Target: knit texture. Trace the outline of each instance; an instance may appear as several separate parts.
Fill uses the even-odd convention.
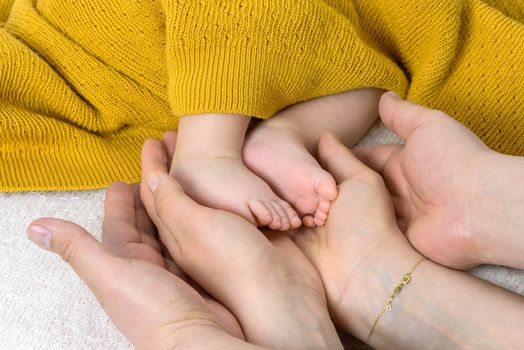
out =
[[[467,125],[496,150],[514,154],[524,154],[524,50],[523,1],[495,0],[392,1],[336,0],[201,0],[189,1],[113,0],[0,0],[0,158],[0,191],[90,189],[103,187],[115,180],[131,182],[140,179],[139,154],[142,143],[147,137],[160,137],[166,129],[176,129],[178,116],[202,113],[235,113],[267,118],[286,106],[316,97],[364,87],[376,87],[395,91],[417,102],[446,111]]]

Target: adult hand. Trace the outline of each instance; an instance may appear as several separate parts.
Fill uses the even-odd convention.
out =
[[[386,145],[354,150],[357,156],[367,164],[382,174],[391,193],[401,229],[405,232],[411,244],[424,255],[444,265],[461,269],[484,263],[500,264],[524,268],[522,232],[524,228],[521,182],[524,166],[522,158],[505,156],[492,151],[467,128],[442,112],[425,108],[401,99],[393,93],[385,93],[381,99],[379,108],[382,121],[386,126],[406,140],[405,145]]]
[[[333,203],[326,225],[312,229],[305,228],[295,233],[294,239],[320,273],[327,295],[328,305],[335,319],[342,327],[363,340],[369,340],[373,348],[400,349],[437,349],[460,348],[490,349],[495,348],[517,348],[521,342],[524,298],[475,278],[465,273],[447,268],[429,261],[421,262],[422,257],[409,244],[397,225],[391,200],[381,176],[361,163],[354,155],[331,135],[326,133],[320,141],[319,154],[321,161],[334,177],[339,187],[338,197]],[[390,294],[409,270],[411,279],[397,294]],[[390,311],[381,313],[391,296]]]
[[[160,234],[161,238],[177,264],[195,281],[230,310],[238,319],[249,342],[283,349],[306,348],[318,349],[325,348],[342,348],[327,310],[326,299],[319,275],[308,260],[284,233],[270,232],[263,233],[243,218],[225,211],[208,208],[200,205],[185,195],[178,183],[168,175],[168,160],[172,151],[164,149],[161,142],[150,140],[144,145],[142,159],[143,179],[141,189],[142,199]]]
[[[203,347],[221,349],[225,348],[250,346],[240,340],[244,338],[241,328],[233,315],[218,303],[205,295],[201,295],[183,279],[183,275],[172,261],[164,257],[156,237],[156,232],[139,199],[137,186],[115,183],[108,188],[105,201],[105,213],[102,232],[102,245],[82,228],[70,222],[49,218],[35,220],[29,228],[29,238],[43,248],[60,255],[86,283],[114,323],[138,349],[168,349],[192,347],[196,342]]]
[[[336,322],[344,328],[362,340],[366,339],[373,320],[372,316],[378,314],[381,302],[387,300],[390,287],[397,283],[399,278],[422,258],[409,244],[396,224],[392,203],[381,176],[361,163],[357,158],[330,133],[326,133],[321,137],[318,154],[321,162],[334,177],[338,185],[339,196],[333,203],[325,226],[314,228],[303,228],[295,232],[293,239],[310,260],[321,275],[328,301],[329,308]]]

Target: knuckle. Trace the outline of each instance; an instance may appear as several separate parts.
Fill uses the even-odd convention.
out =
[[[58,248],[58,252],[59,254],[66,263],[71,264],[71,263],[74,259],[76,255],[76,250],[75,245],[69,240],[65,240],[67,241],[62,242]]]
[[[373,171],[370,171],[370,175],[369,175],[375,185],[384,185],[384,181],[383,177],[379,174]]]
[[[368,171],[367,171],[365,175],[366,177],[366,182],[375,187],[384,186],[384,180],[382,176],[374,171],[370,170]]]
[[[167,196],[159,194],[159,195],[155,197],[154,206],[155,204],[155,212],[158,217],[161,218],[165,217],[168,213],[168,209],[169,207],[168,202],[169,198]]]
[[[157,217],[163,219],[163,218],[167,218],[169,214],[168,211],[169,206],[167,202],[167,198],[159,198],[159,199],[155,201],[155,212]]]

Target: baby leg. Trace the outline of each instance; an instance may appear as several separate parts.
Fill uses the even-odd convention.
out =
[[[276,230],[285,230],[298,227],[300,223],[299,217],[289,204],[278,197],[265,182],[245,167],[241,157],[241,151],[246,131],[250,118],[242,115],[223,115],[204,114],[180,118],[177,142],[172,164],[171,173],[181,184],[187,194],[200,204],[229,211],[238,214],[254,224],[266,226]]]
[[[324,131],[331,130],[346,146],[351,147],[362,137],[378,116],[378,102],[383,91],[378,89],[368,88],[318,98],[291,106],[280,112],[272,118],[259,123],[248,135],[243,150],[243,159],[248,168],[267,182],[278,194],[295,208],[307,226],[324,225],[332,201],[336,198],[337,192],[336,183],[329,173],[323,170],[315,158],[319,139]]]

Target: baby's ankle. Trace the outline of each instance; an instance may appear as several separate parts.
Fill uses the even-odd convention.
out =
[[[300,128],[302,127],[295,122],[282,118],[278,118],[278,115],[273,118],[263,121],[254,129],[249,132],[246,138],[245,146],[252,146],[259,143],[263,144],[269,141],[267,140],[282,139],[301,145],[308,150],[311,154],[316,154],[316,149],[318,144],[318,140],[316,140],[309,142],[304,138]]]
[[[224,115],[212,114],[203,114],[180,118],[176,150],[175,149],[174,160],[181,161],[186,160],[227,158],[241,159],[241,151],[246,131],[250,118],[246,116],[225,114]]]
[[[201,161],[219,159],[230,159],[241,160],[241,149],[233,147],[223,146],[215,146],[197,145],[194,147],[186,147],[182,149],[176,149],[173,159],[174,162],[197,161]]]

